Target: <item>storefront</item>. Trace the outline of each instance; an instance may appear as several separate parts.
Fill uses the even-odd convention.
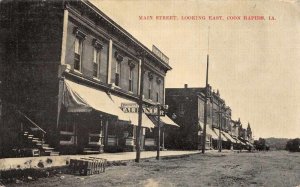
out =
[[[150,129],[147,131],[151,131],[148,133],[146,133],[145,146],[146,150],[153,150],[157,148],[158,129],[158,124],[160,124],[160,140],[161,138],[160,145],[161,149],[164,150],[165,148],[165,140],[170,138],[169,137],[170,133],[171,133],[180,126],[177,124],[171,119],[166,115],[162,116],[161,115],[159,119],[157,118],[159,117],[151,115],[153,116],[148,115],[148,116],[156,126],[157,127],[152,130]],[[154,139],[152,138],[150,137],[154,137]]]
[[[207,124],[206,127],[206,143],[205,148],[208,149],[214,149],[216,148],[214,144],[214,140],[217,140],[218,138],[217,134],[213,131],[209,124]],[[202,145],[203,129],[204,125],[203,123],[199,121],[199,123],[201,131],[198,132],[199,136],[199,144],[198,149],[202,149]]]
[[[75,152],[92,153],[98,151],[103,153],[103,150],[112,152],[119,151],[135,151],[136,131],[136,127],[138,124],[138,113],[124,113],[121,108],[122,103],[134,103],[134,101],[115,95],[84,85],[78,83],[72,80],[65,79],[61,82],[62,94],[60,113],[58,124],[60,131],[60,147],[68,152]],[[151,120],[143,113],[142,120],[142,135],[141,147],[143,148],[144,144],[145,128],[150,129],[155,126]]]

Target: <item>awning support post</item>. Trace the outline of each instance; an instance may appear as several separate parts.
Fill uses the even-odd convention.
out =
[[[108,119],[106,119],[105,128],[104,142],[104,145],[107,146],[108,136]]]
[[[157,155],[156,159],[159,160],[160,158],[160,138],[161,140],[160,135],[160,106],[158,103],[157,108],[157,114],[158,112],[157,117],[158,120],[157,121],[158,130],[157,145]]]

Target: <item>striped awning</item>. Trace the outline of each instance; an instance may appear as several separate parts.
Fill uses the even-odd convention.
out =
[[[97,111],[118,117],[119,120],[128,121],[130,121],[130,116],[126,114],[119,108],[116,105],[108,95],[107,93],[101,90],[87,86],[87,85],[80,84],[70,80],[66,79],[64,81],[63,95],[62,102],[65,106],[67,108],[68,112],[89,112],[93,109]]]
[[[114,95],[110,95],[111,98],[116,106],[123,112],[121,108],[122,103],[125,104],[123,103],[129,104],[129,103],[137,105],[138,104],[134,101],[132,101],[122,97]],[[148,117],[145,113],[142,113],[142,126],[145,127],[150,128],[154,128],[155,126],[155,125]],[[127,115],[132,125],[138,126],[138,113],[123,113]]]
[[[168,125],[177,127],[181,127],[177,124],[167,116],[166,115],[164,116],[160,116],[160,123],[161,127],[163,125]],[[158,123],[158,116],[148,115],[148,117],[155,123],[156,127]]]
[[[218,139],[218,135],[215,133],[217,132],[215,132],[211,129],[210,125],[207,125],[206,128],[206,134],[212,135],[210,136],[214,139]],[[197,123],[201,126],[200,127],[202,130],[203,131],[204,126],[203,122],[199,121],[199,123]]]
[[[233,143],[236,143],[236,140],[231,137],[231,135],[226,132],[222,131],[223,135],[229,140]]]

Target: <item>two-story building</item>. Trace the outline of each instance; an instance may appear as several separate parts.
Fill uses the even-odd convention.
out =
[[[140,88],[143,88],[143,105],[152,106],[159,104],[164,105],[166,73],[171,69],[167,57],[161,58],[162,53],[155,46],[152,52],[124,29],[87,0],[45,1],[41,0],[23,1],[19,0],[13,1],[2,0],[1,5],[1,36],[0,54],[4,54],[1,58],[1,96],[2,104],[1,133],[4,155],[11,149],[30,144],[34,147],[38,147],[45,153],[50,153],[54,148],[62,153],[90,153],[106,151],[118,151],[135,150],[138,119],[137,110],[129,112],[125,106],[131,106],[136,107],[139,99]],[[141,149],[150,149],[156,146],[155,133],[156,121],[142,113]],[[165,124],[175,124],[168,116],[162,116],[161,121]],[[3,140],[8,138],[12,141]]]
[[[174,139],[179,139],[175,145],[185,149],[202,149],[202,142],[204,122],[205,91],[205,88],[189,88],[187,83],[184,88],[166,88],[166,103],[169,107],[169,114],[175,116],[174,120],[180,127]],[[207,116],[206,139],[206,149],[217,149],[221,142],[223,148],[230,149],[232,144],[237,142],[230,134],[231,126],[230,122],[231,120],[231,111],[230,107],[226,106],[224,100],[220,96],[219,92],[212,91],[210,95],[207,102]],[[175,144],[174,140],[171,142],[167,142],[170,144]]]

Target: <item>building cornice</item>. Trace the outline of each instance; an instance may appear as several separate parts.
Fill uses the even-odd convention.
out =
[[[158,57],[150,50],[145,46],[129,33],[105,14],[94,5],[87,0],[81,0],[77,1],[67,1],[69,5],[69,6],[74,3],[80,3],[97,15],[100,17],[97,19],[100,19],[104,21],[110,26],[111,26],[113,31],[117,32],[122,35],[126,37],[126,39],[128,39],[135,45],[136,49],[140,51],[145,53],[147,58],[150,58],[154,60],[155,62],[153,63],[157,63],[161,66],[166,69],[166,71],[173,69],[171,67],[171,66],[163,61]]]

